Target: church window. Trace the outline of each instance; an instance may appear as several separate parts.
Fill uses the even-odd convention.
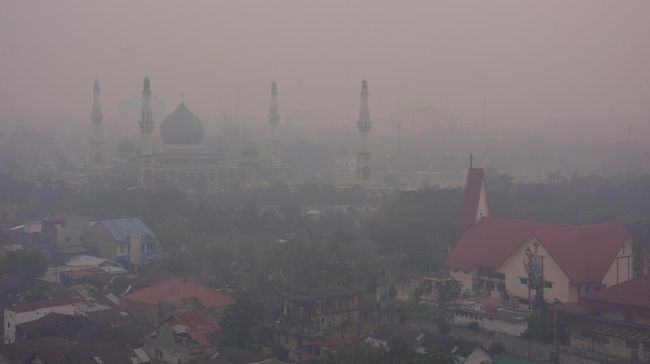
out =
[[[553,282],[547,281],[545,281],[544,284],[544,288],[550,289],[553,288]]]
[[[520,283],[523,285],[528,285],[528,278],[524,277],[523,277],[521,278],[520,279]]]

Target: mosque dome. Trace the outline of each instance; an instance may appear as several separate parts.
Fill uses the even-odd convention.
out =
[[[204,132],[204,127],[202,121],[196,116],[181,102],[179,106],[170,114],[164,119],[160,126],[160,135],[164,144],[187,145],[193,145],[200,144],[203,138]]]

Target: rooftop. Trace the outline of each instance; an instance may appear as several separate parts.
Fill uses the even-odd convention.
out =
[[[169,302],[175,304],[182,304],[185,300],[195,298],[199,300],[205,308],[228,306],[236,302],[231,296],[218,291],[204,286],[189,280],[177,277],[172,277],[167,280],[149,287],[128,294],[124,296],[125,299],[153,305],[157,305],[161,302]]]
[[[136,238],[140,239],[145,238],[156,238],[154,233],[138,218],[119,218],[121,219],[101,220],[98,222],[105,227],[115,240],[120,242],[127,241],[131,238]]]

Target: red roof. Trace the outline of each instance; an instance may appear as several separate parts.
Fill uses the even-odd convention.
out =
[[[636,277],[619,284],[602,288],[596,292],[589,296],[580,298],[581,305],[595,306],[599,303],[610,304],[625,306],[647,310],[650,310],[650,275],[643,275],[645,276]]]
[[[455,248],[451,251],[446,260],[445,266],[467,270],[477,267],[496,268],[515,252],[518,247],[536,230],[557,227],[562,227],[564,225],[540,223],[528,221],[491,217],[483,217],[474,227],[464,232]]]
[[[601,282],[621,248],[630,237],[626,228],[622,223],[605,223],[601,224],[578,226],[572,226],[556,229],[536,231],[534,235],[567,275],[572,282]]]
[[[207,336],[214,335],[220,331],[220,326],[216,318],[209,313],[204,311],[199,311],[195,312],[183,312],[175,314],[176,319],[172,324],[179,324],[187,327],[189,335],[201,345],[209,345],[209,340]]]
[[[175,304],[182,304],[184,300],[194,298],[198,299],[207,308],[226,306],[233,304],[236,301],[230,296],[215,290],[185,279],[177,277],[172,277],[167,280],[152,286],[133,292],[123,297],[126,299],[136,301],[152,305],[157,305],[161,302],[169,302]]]
[[[468,173],[464,198],[463,208],[459,224],[459,235],[463,233],[474,226],[476,222],[482,187],[485,182],[485,176],[484,169],[480,168],[470,168]]]

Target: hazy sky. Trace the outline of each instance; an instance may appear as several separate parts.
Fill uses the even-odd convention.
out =
[[[372,115],[381,115],[401,108],[423,105],[441,106],[463,120],[481,120],[482,98],[487,97],[489,119],[513,123],[584,120],[600,122],[650,124],[650,0],[548,0],[540,1],[472,0],[389,0],[239,0],[224,1],[106,0],[0,0],[0,122],[75,120],[89,117],[93,79],[101,79],[104,105],[109,112],[123,100],[139,96],[143,76],[150,75],[154,92],[166,99],[168,109],[175,107],[182,92],[189,107],[203,118],[234,110],[236,89],[239,84],[242,112],[261,117],[267,113],[270,82],[277,79],[280,90],[280,105],[283,112],[301,109],[340,115],[338,123],[356,118],[360,79],[369,78]]]

